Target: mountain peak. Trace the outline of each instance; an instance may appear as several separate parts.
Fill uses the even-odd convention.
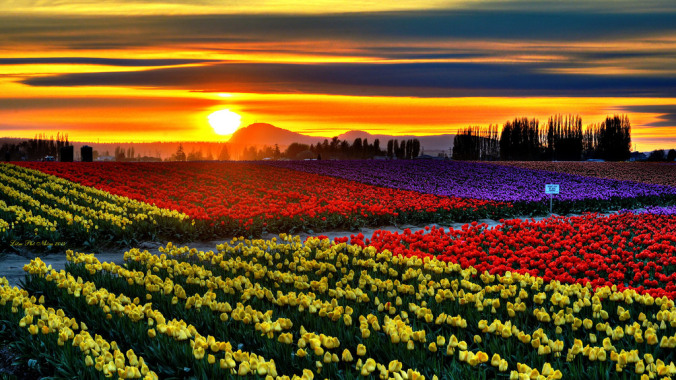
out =
[[[273,146],[276,144],[281,147],[287,146],[294,142],[306,144],[315,144],[324,138],[313,137],[304,135],[291,131],[266,123],[253,123],[234,132],[228,143],[235,145],[250,146]]]
[[[275,127],[274,125],[267,123],[261,123],[257,122],[255,123],[249,124],[248,126],[240,128],[235,131],[233,135],[236,134],[240,133],[245,133],[253,131],[272,130],[284,130],[281,128]]]
[[[359,130],[351,130],[337,136],[337,137],[342,140],[350,140],[358,138],[371,138],[373,135],[365,131]]]

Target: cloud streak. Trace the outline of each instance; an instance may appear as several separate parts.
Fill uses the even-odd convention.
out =
[[[644,105],[642,106],[629,106],[621,107],[622,112],[643,113],[656,114],[660,114],[658,121],[645,124],[644,127],[671,127],[676,126],[676,105]]]
[[[17,65],[40,64],[85,64],[130,67],[166,66],[212,62],[214,60],[202,59],[135,59],[83,57],[32,57],[30,58],[0,58],[0,65]]]
[[[0,16],[0,33],[17,42],[40,42],[47,38],[58,44],[72,47],[121,45],[126,46],[154,46],[159,44],[186,43],[304,41],[310,36],[317,40],[354,41],[409,41],[488,40],[569,41],[638,38],[649,36],[672,36],[676,31],[674,20],[676,5],[670,8],[638,13],[608,13],[568,10],[561,11],[512,9],[504,10],[482,9],[301,15],[285,14],[236,14],[114,17],[78,16]]]
[[[102,86],[157,87],[180,88],[200,91],[270,93],[305,93],[347,95],[382,96],[446,97],[475,96],[571,96],[592,97],[607,96],[630,97],[676,97],[676,77],[659,77],[558,74],[543,72],[544,64],[423,63],[397,64],[323,64],[228,63],[203,66],[159,69],[131,72],[81,73],[31,78],[22,82],[32,86]]]

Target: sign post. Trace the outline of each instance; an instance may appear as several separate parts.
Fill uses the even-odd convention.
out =
[[[559,194],[559,184],[545,184],[545,193],[550,195],[550,215],[552,215],[553,197],[554,194]]]

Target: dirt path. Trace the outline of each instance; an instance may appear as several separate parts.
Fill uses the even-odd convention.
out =
[[[0,277],[6,277],[11,285],[18,285],[25,275],[22,267],[30,261],[30,257],[10,253],[0,257]],[[332,240],[337,237],[347,237],[361,233],[367,238],[371,238],[373,234],[376,230],[387,230],[393,232],[397,231],[401,232],[405,229],[410,229],[414,231],[424,228],[424,226],[406,225],[400,226],[386,226],[375,228],[364,228],[359,231],[339,231],[339,230],[319,232],[313,234],[303,233],[296,234],[304,240],[308,237],[322,235],[326,236]],[[117,249],[96,253],[96,257],[102,262],[114,262],[118,264],[123,264],[123,254],[129,249]],[[31,257],[40,257],[48,265],[52,265],[52,269],[59,270],[65,269],[66,259],[64,254],[51,254],[42,256],[36,254]],[[216,246],[232,239],[225,239],[221,240],[204,242],[196,242],[185,244],[191,248],[195,248],[202,251],[216,250]],[[166,242],[162,243],[153,243],[147,242],[142,244],[139,248],[146,249],[152,253],[156,253],[158,248],[166,245]],[[485,223],[490,227],[500,224],[498,221],[487,219],[480,219],[478,223]],[[465,223],[454,223],[449,225],[436,225],[439,227],[460,229]],[[265,234],[262,238],[267,240],[277,236],[276,234]],[[539,220],[543,219],[546,217],[536,217],[532,219]],[[523,216],[521,219],[530,219]],[[433,226],[437,224],[431,224],[428,226]]]

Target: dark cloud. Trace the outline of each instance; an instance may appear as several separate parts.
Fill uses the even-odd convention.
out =
[[[459,49],[453,49],[438,47],[402,46],[369,46],[364,48],[358,49],[359,53],[367,56],[372,55],[383,58],[392,59],[406,59],[410,60],[437,59],[471,59],[486,58],[491,56],[485,52],[466,52]]]
[[[644,124],[643,127],[671,127],[676,126],[676,105],[637,105],[635,106],[626,106],[619,108],[622,112],[642,113],[661,114],[658,121],[650,123]]]
[[[223,63],[214,65],[157,69],[133,72],[83,73],[38,77],[26,80],[22,83],[34,86],[99,86],[160,87],[179,88],[198,91],[275,93],[308,93],[377,96],[455,97],[470,96],[559,96],[606,97],[610,96],[655,97],[676,97],[676,77],[662,77],[558,74],[543,70],[554,66],[536,63],[521,64],[451,63],[367,64],[362,63],[336,64]]]
[[[257,14],[146,16],[122,17],[68,16],[0,16],[0,41],[15,43],[49,42],[56,45],[74,48],[114,48],[140,46],[155,46],[164,44],[305,41],[309,38],[316,40],[371,41],[386,41],[397,42],[410,41],[489,40],[590,41],[668,35],[676,31],[676,6],[664,9],[635,12],[612,12],[612,3],[605,12],[569,9],[557,10],[519,8],[495,9],[488,7],[480,9],[305,15],[280,14],[276,15]]]
[[[583,62],[586,60],[592,61],[607,60],[637,59],[656,58],[669,58],[676,59],[676,52],[672,51],[621,51],[623,52],[612,51],[608,52],[598,51],[596,52],[582,52],[570,54]]]
[[[133,67],[162,66],[168,66],[189,64],[210,62],[213,60],[181,59],[125,59],[103,58],[81,57],[46,57],[42,58],[0,58],[0,65],[33,64],[87,64],[112,66]]]
[[[42,109],[85,108],[120,108],[127,109],[142,108],[144,109],[155,108],[163,109],[170,108],[188,107],[193,108],[206,108],[224,103],[217,99],[191,98],[155,97],[133,98],[85,97],[56,97],[52,98],[40,97],[33,98],[3,98],[0,104],[0,111],[38,110]]]

